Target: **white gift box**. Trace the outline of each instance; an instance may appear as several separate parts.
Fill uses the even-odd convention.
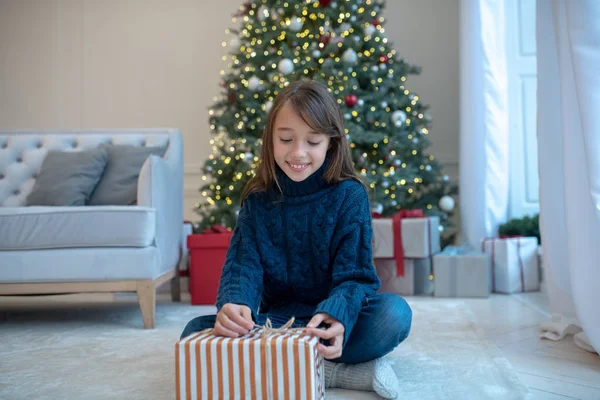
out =
[[[183,293],[189,293],[189,277],[187,276],[181,276],[180,279],[180,292]]]
[[[430,277],[431,273],[431,257],[420,259],[404,259],[405,272],[404,276],[397,276],[396,259],[375,259],[375,265],[377,274],[381,282],[380,292],[388,292],[395,293],[399,295],[414,295],[421,294],[428,295],[433,293],[433,284]]]
[[[440,251],[440,242],[439,217],[429,217],[427,218],[402,218],[401,223],[403,254],[404,258],[426,258]],[[375,258],[394,258],[394,244],[393,221],[391,218],[378,218],[373,220],[373,252]]]
[[[434,297],[489,297],[491,289],[491,263],[490,256],[484,253],[471,251],[462,253],[459,249],[450,249],[446,248],[443,252],[433,256],[434,282]]]
[[[181,258],[179,264],[180,278],[180,293],[189,293],[189,276],[187,275],[189,272],[189,250],[187,247],[187,237],[193,233],[193,227],[192,223],[188,222],[184,222],[182,232],[182,251]]]
[[[189,267],[189,250],[187,247],[187,237],[193,233],[193,225],[188,222],[184,222],[182,229],[182,252],[180,261],[179,266],[179,270],[183,271],[187,271]]]
[[[492,238],[482,240],[482,250],[486,253],[490,255],[491,260],[492,290],[498,293],[511,293],[535,291],[539,291],[540,287],[540,283],[538,259],[538,242],[536,237],[512,237],[510,238]]]

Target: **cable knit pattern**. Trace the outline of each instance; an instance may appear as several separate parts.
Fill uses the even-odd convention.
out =
[[[218,310],[226,303],[246,304],[255,313],[271,313],[291,317],[309,317],[320,312],[330,314],[345,326],[345,343],[368,296],[376,293],[380,286],[372,261],[372,229],[368,194],[360,183],[349,179],[330,186],[323,181],[325,163],[321,169],[302,182],[294,182],[278,169],[278,177],[283,193],[273,188],[266,192],[252,194],[246,199],[238,217],[238,221],[227,255],[221,279],[217,303]]]

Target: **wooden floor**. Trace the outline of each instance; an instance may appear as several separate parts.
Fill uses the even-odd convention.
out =
[[[484,335],[494,342],[517,371],[523,383],[529,387],[532,394],[530,398],[536,400],[546,399],[550,400],[567,399],[589,399],[600,400],[600,356],[584,351],[575,345],[571,336],[557,342],[539,338],[538,326],[540,322],[548,321],[551,316],[546,296],[539,292],[514,295],[493,295],[489,300],[467,300],[476,318],[476,324]]]

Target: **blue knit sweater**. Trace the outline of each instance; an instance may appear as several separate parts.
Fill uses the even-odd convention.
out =
[[[217,309],[228,303],[247,305],[256,314],[271,313],[289,317],[310,317],[319,312],[327,313],[342,323],[345,328],[345,346],[367,296],[375,294],[381,285],[372,263],[372,228],[368,194],[361,184],[351,179],[330,185],[324,182],[323,176],[327,163],[321,168],[304,181],[295,183],[278,168],[278,177],[283,193],[274,188],[264,192],[251,194],[244,202],[239,214],[222,273],[217,300]]]

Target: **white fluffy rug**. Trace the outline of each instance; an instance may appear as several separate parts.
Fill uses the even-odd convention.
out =
[[[120,296],[117,302],[106,302],[106,296],[88,299],[85,303],[73,296],[50,297],[41,301],[30,298],[12,299],[0,298],[0,399],[171,399],[175,398],[174,345],[187,321],[198,315],[214,312],[213,307],[194,307],[185,303],[172,303],[165,298],[157,306],[157,328],[153,330],[141,329],[141,315],[134,296]],[[479,336],[470,311],[462,300],[439,300],[428,298],[410,298],[409,302],[413,309],[413,328],[409,339],[388,356],[401,383],[404,399],[524,399],[528,391],[496,346]],[[327,399],[378,399],[374,393],[334,390],[327,393]]]

